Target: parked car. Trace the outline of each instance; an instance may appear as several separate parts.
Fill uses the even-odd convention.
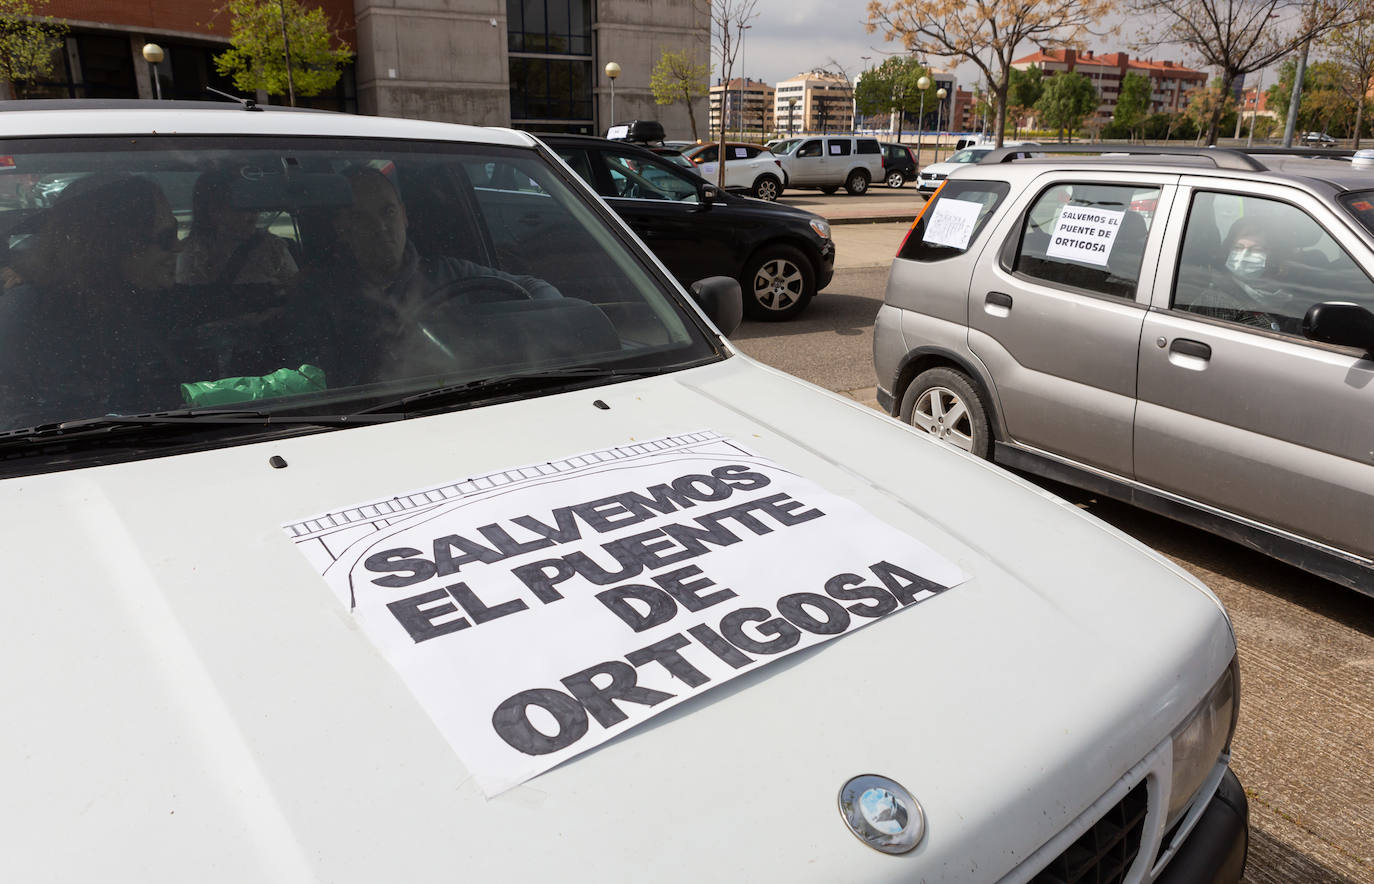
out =
[[[1302,135],[1301,141],[1308,144],[1333,145],[1338,142],[1335,138],[1324,132],[1309,131]]]
[[[748,193],[756,198],[774,202],[783,192],[785,179],[781,163],[771,151],[759,145],[741,142],[726,142],[725,185],[728,190]],[[687,149],[683,154],[694,166],[701,177],[712,183],[718,182],[719,144],[712,142]]]
[[[882,142],[884,181],[889,188],[901,188],[907,180],[914,180],[917,176],[917,166],[914,152],[905,144]]]
[[[1259,156],[1210,148],[1191,156],[1068,158],[1006,163],[997,154],[959,168],[925,207],[895,260],[874,336],[880,401],[892,414],[979,456],[1104,493],[1182,520],[1374,596],[1374,535],[1367,526],[1374,507],[1374,357],[1374,172],[1349,160]]]
[[[884,179],[884,173],[881,148],[876,138],[845,136],[825,136],[799,139],[784,148],[781,144],[777,155],[786,174],[788,188],[817,188],[828,194],[835,193],[842,185],[852,196],[866,193],[871,182]]]
[[[727,276],[738,279],[744,291],[746,314],[760,320],[785,320],[797,316],[833,278],[835,250],[828,223],[820,216],[792,207],[724,193],[696,174],[686,173],[632,145],[583,136],[547,135],[540,137],[618,212],[684,286],[703,276]]]
[[[506,130],[341,114],[223,109],[173,101],[123,106],[7,102],[0,150],[20,171],[81,175],[50,208],[0,210],[39,221],[37,251],[0,257],[24,279],[0,296],[0,489],[8,612],[0,631],[7,719],[0,733],[4,881],[220,882],[695,881],[1100,880],[1238,882],[1246,852],[1247,801],[1227,762],[1239,701],[1234,637],[1220,602],[1191,576],[1082,512],[864,407],[749,360],[723,336],[739,321],[740,295],[732,279],[701,280],[689,297],[613,212],[532,135]],[[176,282],[176,257],[207,259],[245,235],[255,256],[291,252],[299,272],[252,261],[200,285]],[[187,238],[172,222],[187,184],[194,195]]]
[[[921,168],[917,180],[918,190],[924,193],[932,193],[938,188],[948,175],[955,171],[962,165],[979,162],[996,148],[993,143],[984,143],[960,149],[943,161],[928,164]],[[1033,146],[1035,142],[1004,142],[1004,147]],[[1028,150],[1015,153],[1016,159],[1036,155]]]

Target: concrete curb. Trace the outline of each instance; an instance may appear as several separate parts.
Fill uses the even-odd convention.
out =
[[[919,210],[914,212],[901,214],[866,216],[825,216],[827,221],[832,225],[840,224],[889,223],[897,222],[910,223],[914,220]]]

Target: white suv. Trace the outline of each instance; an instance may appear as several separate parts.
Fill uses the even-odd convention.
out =
[[[871,182],[885,180],[881,148],[877,138],[846,136],[818,136],[800,139],[779,145],[781,164],[787,175],[787,186],[797,188],[817,188],[830,195],[843,186],[850,195],[861,195],[867,192]]]
[[[1237,882],[1246,852],[1246,800],[1227,763],[1238,704],[1234,635],[1218,599],[1167,561],[1061,501],[876,412],[749,360],[723,337],[740,322],[738,283],[706,279],[689,295],[574,170],[527,133],[396,119],[160,102],[85,109],[81,102],[6,102],[0,148],[14,190],[67,176],[50,205],[0,197],[0,504],[7,611],[0,629],[6,720],[0,731],[0,881],[260,882],[655,881],[1065,880]]]
[[[747,191],[751,196],[768,201],[774,201],[784,192],[785,178],[780,161],[766,148],[756,144],[737,142],[726,142],[725,185],[728,190]],[[698,173],[709,183],[718,182],[719,143],[708,143],[684,150],[682,155],[692,162]]]

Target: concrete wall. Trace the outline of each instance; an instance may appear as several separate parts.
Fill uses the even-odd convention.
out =
[[[655,103],[649,84],[653,69],[663,51],[690,51],[701,65],[709,62],[710,9],[700,0],[598,0],[595,30],[597,87],[595,91],[599,134],[603,134],[611,119],[611,87],[604,73],[605,63],[615,60],[623,70],[615,85],[615,118],[621,122],[633,119],[655,119],[661,121],[669,139],[687,139],[692,136],[688,112],[684,104],[662,106]],[[708,137],[708,104],[704,97],[694,103],[698,133],[703,139]]]
[[[505,4],[502,0],[355,0],[358,42],[356,75],[361,113],[482,125],[509,125],[509,93]]]

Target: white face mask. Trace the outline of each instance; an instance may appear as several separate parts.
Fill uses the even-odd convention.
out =
[[[1255,278],[1261,275],[1265,270],[1267,259],[1266,253],[1261,249],[1254,247],[1239,247],[1232,250],[1229,255],[1226,264],[1227,268],[1234,274],[1243,278]]]

